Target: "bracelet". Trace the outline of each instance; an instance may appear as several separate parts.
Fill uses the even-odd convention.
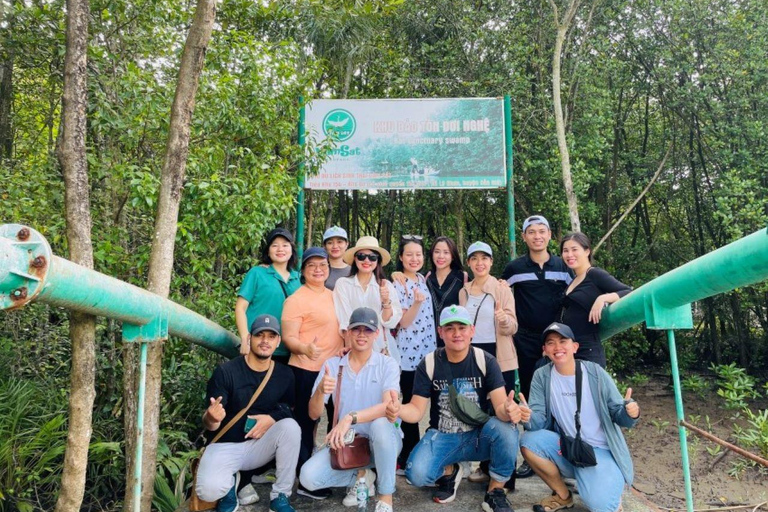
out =
[[[390,301],[386,302],[387,303],[382,303],[382,307],[390,307],[392,303],[391,299]]]

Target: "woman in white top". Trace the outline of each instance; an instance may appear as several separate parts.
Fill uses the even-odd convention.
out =
[[[396,270],[404,275],[401,282],[395,281],[393,286],[397,292],[403,311],[396,338],[400,356],[400,386],[403,396],[402,403],[407,403],[411,400],[416,367],[426,355],[436,349],[435,320],[431,295],[424,276],[419,273],[424,264],[424,247],[422,237],[415,235],[402,235],[396,261]],[[398,470],[403,470],[410,454],[420,439],[419,424],[403,423],[402,428],[404,436],[402,449],[398,458]]]
[[[399,362],[399,355],[396,344],[390,336],[384,336],[401,321],[402,311],[396,290],[391,282],[387,281],[382,267],[391,261],[390,253],[380,247],[377,238],[369,236],[362,236],[355,245],[344,253],[344,261],[352,266],[350,276],[337,281],[333,292],[334,304],[342,336],[346,332],[351,312],[360,307],[369,307],[378,313],[382,327],[374,344],[374,351],[383,352],[393,357]]]

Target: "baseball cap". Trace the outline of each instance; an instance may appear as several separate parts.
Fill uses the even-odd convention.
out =
[[[476,252],[482,252],[487,254],[492,257],[493,253],[491,248],[486,242],[477,241],[470,245],[467,251],[467,258],[469,258]]]
[[[366,307],[361,307],[354,310],[351,315],[349,324],[347,330],[360,326],[364,326],[374,331],[378,329],[379,324],[378,320],[378,316],[374,310]]]
[[[472,326],[472,319],[467,309],[462,306],[457,305],[453,305],[443,309],[440,315],[439,324],[441,327],[454,322]]]
[[[348,240],[348,235],[346,231],[342,228],[338,226],[332,226],[325,231],[323,235],[323,244],[329,239],[335,237],[344,238],[342,239]]]
[[[266,237],[267,245],[271,244],[275,238],[279,236],[284,238],[293,244],[294,240],[293,236],[287,229],[278,227],[270,231]]]
[[[546,218],[540,215],[534,215],[530,216],[524,220],[523,225],[522,231],[525,232],[530,225],[537,224],[543,224],[548,229],[550,229],[550,225]]]
[[[320,257],[324,259],[328,259],[328,255],[326,251],[322,248],[318,247],[310,247],[303,253],[302,260],[302,265],[309,259],[313,257]]]
[[[251,325],[250,332],[252,336],[266,330],[270,330],[281,336],[280,323],[276,317],[268,314],[263,314],[256,317]]]
[[[552,322],[543,332],[541,338],[542,343],[546,342],[547,335],[552,332],[555,332],[559,334],[563,337],[576,341],[573,332],[570,327],[564,324],[556,322]]]

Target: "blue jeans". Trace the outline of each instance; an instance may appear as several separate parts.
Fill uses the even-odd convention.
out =
[[[582,468],[574,466],[562,456],[560,449],[560,435],[554,432],[542,429],[535,431],[527,431],[523,434],[520,447],[525,448],[541,458],[547,459],[555,463],[562,477],[576,479],[580,497],[591,512],[615,512],[621,504],[621,496],[623,492],[625,481],[622,473],[609,450],[595,447],[594,450],[597,462],[596,466]]]
[[[379,418],[371,422],[369,437],[372,461],[368,468],[375,467],[377,474],[377,487],[379,496],[393,494],[395,490],[396,463],[397,457],[402,447],[402,442],[400,431],[385,418]],[[300,473],[300,482],[306,489],[311,490],[333,487],[350,487],[355,483],[357,476],[357,469],[349,470],[336,470],[331,468],[330,459],[330,450],[327,446],[313,455],[302,467]]]
[[[423,487],[432,485],[443,475],[445,466],[464,461],[479,461],[490,460],[489,472],[492,479],[502,483],[508,481],[516,467],[516,456],[518,449],[518,431],[516,426],[492,417],[486,424],[471,431],[461,433],[446,433],[430,428],[411,453],[406,466],[406,477],[415,487]]]

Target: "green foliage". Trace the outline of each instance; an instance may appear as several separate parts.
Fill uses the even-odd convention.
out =
[[[736,366],[736,362],[726,365],[713,365],[709,368],[717,375],[717,382],[718,386],[717,393],[724,401],[725,407],[729,409],[746,409],[748,405],[747,400],[759,398],[760,394],[756,387],[755,378],[747,374],[745,369]]]
[[[684,390],[693,392],[702,398],[705,398],[706,393],[709,389],[709,385],[706,379],[701,376],[697,374],[693,374],[681,380],[681,385]]]
[[[764,458],[768,457],[768,408],[756,413],[747,408],[745,411],[749,426],[745,428],[734,426],[734,436],[749,449],[754,449],[758,454]]]

